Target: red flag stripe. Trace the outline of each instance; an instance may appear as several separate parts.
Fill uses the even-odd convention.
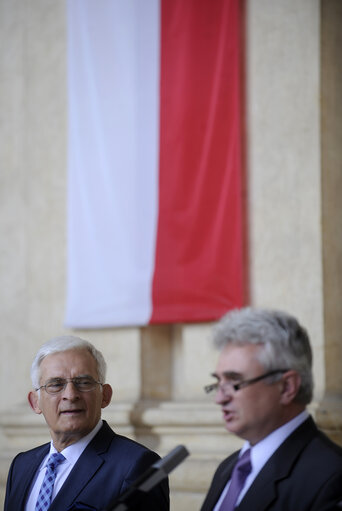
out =
[[[159,211],[152,299],[153,305],[151,323],[208,320],[218,318],[230,308],[242,305],[243,297],[241,176],[240,145],[240,83],[239,0],[163,0],[161,4],[161,66],[160,123]]]

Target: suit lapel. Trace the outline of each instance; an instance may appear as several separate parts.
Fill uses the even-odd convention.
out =
[[[317,429],[311,417],[296,430],[291,434],[275,452],[268,461],[258,475],[238,507],[236,511],[257,511],[267,509],[270,504],[278,497],[278,483],[289,476],[298,458],[305,447],[317,433]]]
[[[11,500],[11,508],[20,510],[23,509],[28,496],[28,493],[31,487],[33,481],[44,458],[48,453],[50,444],[45,444],[35,451],[30,462],[25,465],[25,469],[20,476],[20,484],[12,489]]]
[[[49,511],[53,511],[59,509],[69,509],[78,497],[84,488],[100,468],[105,462],[101,455],[107,451],[115,434],[104,420],[103,426],[81,455],[65,482],[50,506]]]
[[[200,511],[211,511],[215,506],[228,480],[230,479],[233,468],[237,460],[239,454],[239,450],[230,456],[227,460],[223,461],[221,465],[217,471],[215,475],[208,493],[206,498]]]

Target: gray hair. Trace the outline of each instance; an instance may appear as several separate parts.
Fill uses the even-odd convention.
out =
[[[257,309],[247,307],[240,310],[236,309],[229,312],[221,318],[214,330],[214,346],[220,350],[229,345],[246,345],[251,344],[260,345],[261,349],[258,356],[258,361],[262,364],[266,371],[271,371],[277,369],[293,369],[301,376],[301,385],[295,400],[303,405],[311,402],[313,391],[312,360],[312,352],[307,332],[294,317],[284,312],[275,310]]]
[[[43,344],[37,353],[33,361],[31,368],[31,377],[33,388],[37,389],[40,384],[40,365],[44,358],[49,355],[75,349],[82,350],[87,350],[94,358],[97,364],[97,369],[99,381],[103,384],[105,382],[106,372],[106,363],[101,352],[96,349],[91,343],[78,337],[66,335],[53,338]]]

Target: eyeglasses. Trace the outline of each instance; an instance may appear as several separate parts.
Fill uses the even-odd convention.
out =
[[[95,389],[97,385],[103,385],[101,382],[97,381],[90,377],[76,377],[74,378],[69,378],[65,379],[61,378],[54,379],[34,390],[38,391],[43,388],[44,388],[48,394],[54,395],[59,393],[63,391],[66,387],[70,381],[78,391],[83,392],[87,392],[91,391]]]
[[[228,381],[220,383],[218,381],[212,384],[205,386],[204,389],[206,393],[211,393],[220,389],[225,393],[232,390],[236,392],[237,391],[243,388],[253,384],[266,378],[280,373],[285,373],[290,369],[276,369],[261,375],[252,379],[244,380],[234,383],[232,381]]]

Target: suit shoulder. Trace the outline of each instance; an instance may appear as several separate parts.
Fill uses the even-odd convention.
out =
[[[334,464],[334,466],[340,468],[342,461],[342,447],[341,447],[328,438],[328,436],[319,429],[311,416],[307,420],[300,425],[281,445],[278,449],[277,452],[288,457],[290,451],[295,459],[299,457],[304,460],[310,460],[310,462],[314,460],[324,461],[323,460],[329,461],[328,465]]]
[[[342,447],[332,441],[329,437],[319,430],[319,432],[316,438],[314,438],[312,443],[314,449],[319,451],[320,454],[328,456],[331,460],[335,460],[339,465],[342,465]]]
[[[115,433],[109,425],[104,421],[103,426],[91,443],[90,448],[94,449],[98,453],[113,455],[120,455],[122,460],[123,459],[137,460],[142,458],[146,460],[147,462],[152,463],[158,459],[160,459],[159,455],[147,447],[136,441],[125,436]]]
[[[33,458],[34,458],[43,454],[41,453],[47,452],[49,448],[50,444],[51,443],[47,443],[42,445],[41,445],[26,451],[19,452],[14,458],[12,462],[13,465],[13,463],[18,461],[23,462],[27,462]]]
[[[156,459],[158,459],[161,457],[158,454],[142,444],[134,440],[119,434],[114,434],[112,445],[111,447],[116,449],[120,447],[120,450],[128,455],[136,454],[137,456],[147,454]]]

